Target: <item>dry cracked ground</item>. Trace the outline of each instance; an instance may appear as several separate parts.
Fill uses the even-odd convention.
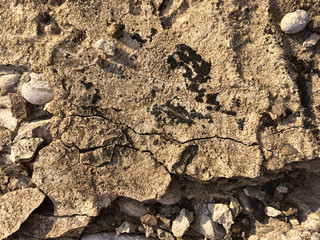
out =
[[[301,43],[313,33],[307,28],[296,34],[289,35],[282,32],[279,25],[282,17],[287,13],[300,9],[306,10],[312,19],[320,14],[320,2],[315,0],[119,0],[0,0],[0,239],[122,240],[155,239],[165,240],[184,239],[313,239],[320,239],[320,163],[319,159],[320,75],[320,44],[306,49]]]

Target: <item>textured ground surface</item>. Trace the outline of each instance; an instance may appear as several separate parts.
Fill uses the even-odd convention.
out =
[[[120,239],[111,234],[89,235],[104,232],[114,232],[125,220],[135,225],[135,234],[162,239],[175,239],[171,233],[171,224],[183,208],[194,214],[183,239],[319,239],[320,223],[319,131],[320,101],[320,43],[311,48],[303,48],[302,43],[313,33],[307,29],[291,36],[281,32],[279,24],[285,13],[301,9],[307,10],[311,19],[320,14],[320,2],[315,0],[296,1],[292,0],[247,1],[215,0],[153,0],[149,1],[131,0],[114,1],[100,0],[48,0],[44,1],[1,0],[0,13],[0,239]],[[37,97],[54,92],[53,100],[45,105],[33,105],[20,95],[30,73],[39,73],[51,89],[44,85],[37,88]],[[223,203],[232,210],[232,223],[226,224],[228,213],[220,215],[211,211],[215,203]],[[269,206],[281,211],[276,217],[267,216],[264,209]],[[5,75],[16,76],[12,85],[4,89]],[[105,49],[96,43],[101,39],[105,41]],[[141,239],[124,235],[123,239]],[[238,212],[231,207],[238,204]]]

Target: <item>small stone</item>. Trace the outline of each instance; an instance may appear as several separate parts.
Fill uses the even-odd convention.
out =
[[[14,131],[17,126],[18,122],[17,118],[14,117],[10,109],[0,109],[0,126],[2,126],[10,130],[10,131]]]
[[[153,234],[156,227],[158,223],[158,221],[156,217],[150,214],[145,214],[147,215],[142,216],[140,220],[141,220],[141,224],[142,223],[145,230],[145,234],[147,238],[149,237]]]
[[[31,138],[29,139],[23,139],[19,141],[12,146],[11,151],[10,160],[13,162],[27,162],[31,161],[34,157],[36,152],[41,144],[43,143],[43,139],[41,138]]]
[[[307,48],[311,47],[317,44],[317,43],[320,39],[320,34],[314,33],[311,36],[303,42],[303,46]]]
[[[234,220],[241,212],[242,210],[242,207],[240,203],[236,198],[232,197],[231,196],[230,201],[229,207],[232,213],[233,217]]]
[[[123,235],[117,236],[116,233],[96,233],[94,234],[87,234],[81,237],[81,240],[146,240],[148,239],[142,236]]]
[[[175,239],[171,233],[163,230],[162,229],[158,229],[157,231],[157,235],[160,240],[175,240]]]
[[[219,203],[213,205],[213,209],[210,207],[209,209],[209,203],[208,206],[209,212],[211,208],[212,210],[212,219],[213,221],[223,225],[223,226],[228,233],[230,229],[232,224],[234,223],[232,213],[228,206],[224,204]]]
[[[182,209],[179,214],[175,219],[172,224],[172,232],[175,237],[182,237],[188,229],[190,226],[190,225],[194,218],[193,217],[193,213],[185,209]]]
[[[259,200],[262,201],[266,200],[266,196],[265,193],[253,187],[249,186],[247,187],[243,190],[246,196],[248,196]]]
[[[225,233],[223,227],[216,223],[212,221],[212,218],[210,217],[210,213],[207,209],[203,209],[203,210],[199,218],[199,229],[201,234],[207,238],[212,239],[222,239],[225,235]]]
[[[293,34],[297,33],[301,31],[305,28],[308,23],[309,19],[309,15],[306,11],[302,10],[297,10],[297,11],[289,13],[286,14],[282,19],[280,25],[282,31],[289,34]]]
[[[107,208],[111,205],[112,201],[116,199],[116,196],[113,196],[109,194],[105,194],[100,197],[99,198],[98,205],[102,208]]]
[[[299,225],[300,224],[298,219],[295,217],[290,217],[289,220],[290,224],[294,227]]]
[[[288,192],[288,188],[284,186],[279,185],[278,187],[277,185],[276,191],[280,193],[287,193]]]
[[[267,216],[272,217],[276,217],[280,215],[281,215],[281,211],[272,207],[268,206],[266,207],[265,208],[265,212]]]
[[[20,74],[6,74],[8,75],[4,75],[0,76],[0,90],[8,91],[11,88],[18,83],[21,76]]]
[[[143,206],[143,204],[135,200],[127,198],[122,198],[121,200],[120,198],[119,204],[121,211],[130,216],[140,218],[148,213],[148,209],[147,208]]]
[[[116,232],[118,236],[119,235],[123,233],[134,233],[136,229],[136,227],[133,223],[126,221],[124,221],[121,225],[120,227],[116,228]]]
[[[167,205],[173,205],[179,203],[181,200],[181,189],[177,181],[173,180],[172,180],[168,188],[167,189],[165,194],[160,198],[157,201],[162,204]]]
[[[142,216],[140,220],[141,220],[141,224],[142,223],[149,226],[155,227],[157,225],[158,221],[156,217],[150,214],[145,214],[147,215]]]
[[[154,228],[148,225],[144,224],[143,223],[143,227],[145,231],[145,236],[148,238],[154,234]]]
[[[320,33],[320,15],[318,16],[316,16],[312,19],[311,20],[308,25],[308,29],[313,32]]]
[[[94,45],[95,48],[100,51],[106,55],[110,56],[114,56],[115,54],[116,48],[116,44],[113,42],[108,42],[103,39],[101,39],[97,41]]]
[[[243,208],[243,211],[246,215],[247,214],[251,213],[251,204],[249,199],[244,193],[240,193],[239,195],[239,199],[241,204]]]
[[[32,104],[37,105],[41,105],[45,104],[50,101],[53,100],[54,95],[54,91],[50,87],[48,83],[42,76],[42,74],[30,73],[29,76],[30,76],[30,80],[29,81],[22,84],[21,90],[21,94],[26,100]]]
[[[171,228],[171,223],[170,219],[164,217],[158,214],[157,217],[160,222],[159,225],[159,227],[165,230],[170,230]]]

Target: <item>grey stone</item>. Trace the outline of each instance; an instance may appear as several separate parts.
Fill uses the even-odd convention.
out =
[[[281,211],[270,206],[266,206],[264,210],[267,216],[272,217],[276,217],[282,214]]]
[[[12,131],[14,131],[16,128],[18,123],[18,119],[14,117],[10,109],[0,109],[0,126],[2,126]]]
[[[279,185],[278,187],[277,185],[276,191],[280,193],[287,193],[288,192],[288,188],[284,186]]]
[[[145,215],[149,212],[147,208],[143,206],[143,204],[133,199],[123,198],[119,200],[119,204],[121,211],[127,214],[127,215],[135,217],[140,218]]]
[[[118,235],[125,233],[134,233],[136,229],[136,227],[132,222],[125,221],[117,228],[116,229],[117,236]]]
[[[286,14],[282,19],[280,25],[282,31],[289,34],[293,34],[297,33],[301,31],[307,26],[309,19],[309,15],[306,11],[302,10],[297,10],[297,11],[289,13]]]
[[[112,41],[107,41],[103,39],[101,39],[96,42],[95,41],[94,47],[98,50],[102,52],[104,54],[108,56],[114,56],[115,54],[116,48],[116,44]]]
[[[310,36],[310,37],[303,42],[303,46],[307,48],[314,46],[315,46],[320,39],[320,34],[314,33]]]
[[[239,196],[239,200],[243,208],[243,212],[246,214],[252,213],[251,212],[251,204],[249,199],[244,193],[240,193]]]
[[[35,156],[36,152],[41,144],[45,141],[41,138],[30,138],[28,139],[22,139],[20,140],[11,147],[11,151],[10,160],[13,162],[28,162],[32,160]]]
[[[19,123],[25,118],[27,117],[28,113],[27,114],[26,104],[25,100],[18,94],[14,93],[9,93],[8,95],[0,97],[0,126],[2,126],[10,130],[10,131],[14,131]]]
[[[190,225],[194,218],[193,217],[193,213],[185,209],[182,209],[179,214],[175,219],[172,224],[172,232],[175,237],[179,237],[178,238],[183,236],[190,226]]]
[[[192,225],[193,229],[201,234],[205,237],[209,239],[221,239],[225,236],[225,232],[223,227],[217,223],[215,223],[212,219],[212,215],[209,211],[206,205],[200,205],[195,207],[196,212],[195,219]]]
[[[96,233],[94,234],[87,234],[81,237],[81,240],[147,240],[147,238],[142,236],[134,235],[122,235],[118,236],[114,233]]]
[[[246,196],[247,196],[258,199],[258,200],[262,201],[266,200],[266,196],[265,193],[253,187],[249,186],[247,187],[243,190]]]
[[[19,190],[7,193],[1,196],[0,197],[0,240],[4,239],[13,233],[17,231],[22,223],[28,218],[32,211],[38,207],[43,201],[45,197],[45,195],[37,189],[33,188],[29,188],[27,189]]]
[[[233,217],[233,219],[237,217],[241,212],[242,211],[242,207],[240,203],[236,198],[232,197],[231,196],[230,201],[229,207],[232,213]]]
[[[23,83],[20,90],[21,94],[26,100],[32,104],[37,105],[42,105],[47,103],[53,100],[54,94],[54,93],[53,89],[49,86],[48,82],[44,78],[42,74],[32,73],[29,74],[30,80],[27,82]]]
[[[216,204],[208,204],[208,208],[209,210],[212,214],[212,219],[213,221],[222,225],[228,233],[233,223],[233,216],[231,211],[227,205],[219,203]]]

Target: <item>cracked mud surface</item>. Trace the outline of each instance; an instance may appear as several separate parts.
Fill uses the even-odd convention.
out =
[[[279,24],[285,13],[301,8],[307,11],[311,18],[319,15],[320,3],[314,0],[300,1],[241,1],[173,0],[78,1],[74,0],[16,1],[3,0],[0,4],[1,27],[0,43],[0,199],[0,239],[123,239],[181,239],[171,227],[177,216],[188,211],[183,239],[295,239],[320,239],[319,182],[319,96],[320,68],[319,45],[306,49],[301,45],[311,32],[307,29],[297,34],[288,35],[281,32]],[[50,99],[46,105],[33,105],[21,89],[32,84],[31,88],[37,101]],[[113,236],[124,228],[133,235]],[[233,217],[228,223],[222,224],[227,215]],[[266,207],[272,207],[273,213],[266,213]],[[123,228],[119,228],[126,221],[131,222]],[[49,95],[54,91],[53,101]],[[228,206],[220,209],[221,203]]]

